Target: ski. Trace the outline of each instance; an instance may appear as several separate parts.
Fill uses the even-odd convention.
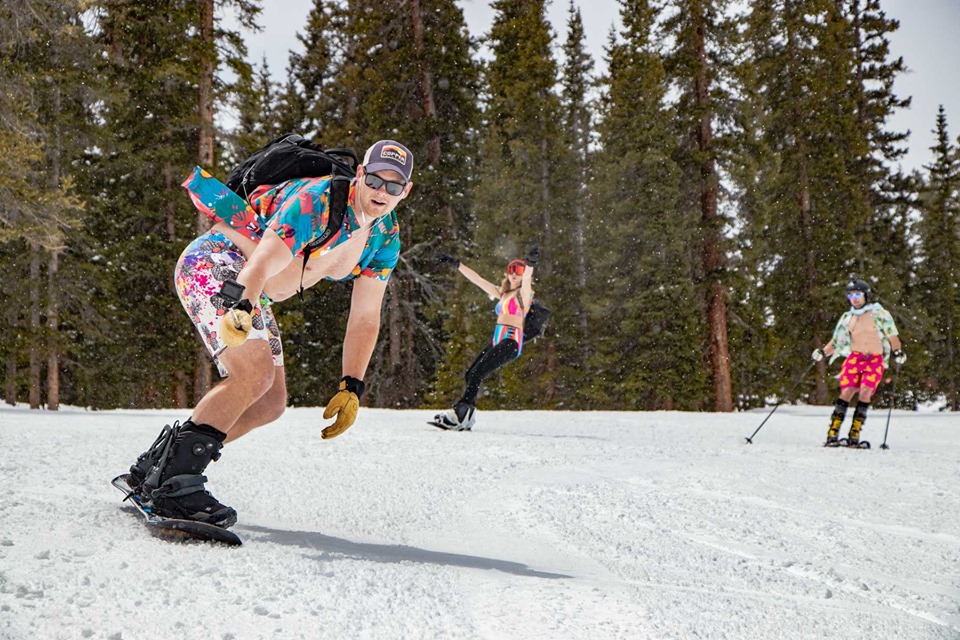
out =
[[[230,546],[242,546],[242,540],[235,534],[224,528],[210,524],[191,520],[165,518],[152,514],[148,506],[143,504],[131,488],[128,482],[129,474],[122,474],[112,480],[111,484],[125,495],[124,502],[129,502],[135,509],[137,514],[143,517],[146,526],[149,532],[156,537],[169,541],[201,541],[221,543]]]
[[[832,442],[825,442],[822,447],[829,448],[837,448],[860,449],[871,449],[871,445],[869,441],[862,440],[855,444],[849,444],[846,438],[843,438]]]

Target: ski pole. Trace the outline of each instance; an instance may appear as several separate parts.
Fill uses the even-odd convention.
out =
[[[898,374],[901,365],[897,364],[894,369],[894,373],[892,383],[890,404],[886,425],[883,442],[879,448],[885,450],[891,448],[886,443],[889,427],[892,411],[895,400],[896,387]]]
[[[782,403],[786,397],[792,396],[794,392],[806,376],[817,363],[814,360],[803,372],[789,392],[782,397],[776,404],[771,411],[750,437],[745,438],[747,444],[752,444],[752,438],[756,435]]]

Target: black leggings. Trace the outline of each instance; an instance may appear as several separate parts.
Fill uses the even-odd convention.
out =
[[[497,369],[506,364],[517,357],[519,351],[517,342],[512,339],[505,339],[495,345],[488,345],[481,351],[465,374],[466,385],[459,403],[465,403],[475,406],[480,386],[483,380]]]

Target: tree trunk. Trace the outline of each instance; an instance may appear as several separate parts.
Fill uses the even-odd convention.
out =
[[[5,401],[8,405],[15,406],[17,402],[17,385],[16,380],[18,372],[17,365],[16,354],[12,353],[6,363],[6,379],[4,389]]]
[[[399,279],[391,276],[388,286],[387,296],[388,296],[386,313],[387,319],[387,362],[384,368],[386,374],[377,395],[382,406],[394,408],[399,405],[401,398],[399,383],[403,366],[403,344],[404,332],[400,296],[401,298]]]
[[[200,122],[198,153],[198,164],[208,170],[214,169],[214,105],[213,86],[216,57],[216,46],[214,40],[214,0],[202,0],[200,33],[202,46],[207,55],[202,55],[199,83],[199,103],[198,107]],[[209,390],[212,383],[211,365],[206,348],[202,343],[197,342],[194,373],[194,401],[195,405]],[[209,219],[197,210],[196,219],[196,230],[198,235],[205,233],[209,228]]]
[[[47,409],[53,411],[58,410],[59,406],[60,380],[59,371],[59,338],[58,334],[59,306],[59,294],[57,286],[57,279],[60,250],[53,250],[48,268],[47,289],[48,298],[47,305]]]
[[[694,46],[694,52],[697,62],[697,72],[694,80],[695,90],[696,110],[700,114],[696,137],[700,160],[700,195],[701,217],[706,233],[704,239],[703,264],[705,276],[705,297],[709,337],[709,353],[714,394],[713,411],[733,411],[732,391],[725,291],[720,275],[725,265],[725,259],[722,248],[723,234],[718,213],[718,178],[715,167],[715,153],[713,149],[712,107],[710,103],[708,65],[706,48],[705,21],[702,7],[698,4],[693,8],[696,24]]]
[[[40,281],[42,249],[38,246],[31,245],[30,250],[30,320],[29,371],[29,390],[28,401],[31,409],[39,409],[41,405],[41,339],[42,335],[40,302]]]
[[[430,123],[429,129],[433,129],[437,114],[433,77],[426,55],[424,41],[424,25],[423,16],[420,0],[412,0],[409,4],[410,8],[414,46],[419,72],[419,87],[424,118]],[[441,163],[442,151],[440,133],[434,133],[427,142],[427,155],[426,162],[421,165],[431,167],[436,171],[442,171]],[[446,194],[442,194],[441,212],[448,225],[454,239],[457,239],[457,227],[454,212],[447,199]]]

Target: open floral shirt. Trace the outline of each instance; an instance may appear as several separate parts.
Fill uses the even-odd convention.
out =
[[[883,348],[884,366],[889,367],[889,357],[891,350],[890,337],[899,335],[898,331],[891,314],[878,303],[871,303],[861,309],[872,312],[872,317],[882,342]],[[842,315],[835,328],[831,342],[833,343],[835,350],[830,359],[830,363],[840,357],[847,358],[852,352],[852,337],[849,325],[852,318],[856,315],[852,309]]]
[[[294,179],[275,186],[257,189],[250,197],[251,205],[206,171],[198,166],[183,184],[196,208],[216,222],[223,222],[258,243],[267,228],[274,230],[296,257],[302,256],[306,246],[325,232],[329,216],[329,177]],[[400,244],[399,227],[395,211],[391,211],[374,224],[357,265],[345,280],[361,276],[387,280],[399,260]],[[362,226],[351,206],[354,201],[355,189],[353,184],[348,199],[348,205],[341,227],[315,255],[323,255],[346,240]]]

